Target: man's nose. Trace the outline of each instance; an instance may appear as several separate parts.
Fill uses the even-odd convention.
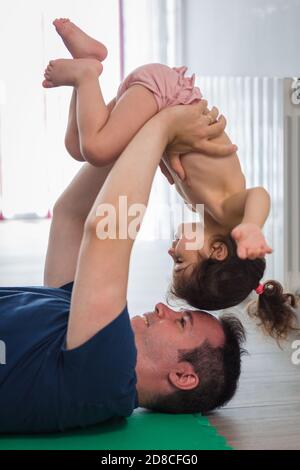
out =
[[[164,319],[169,318],[174,319],[177,314],[180,315],[180,313],[174,311],[164,304],[162,303],[158,303],[160,304],[157,304],[155,309],[157,314],[160,319]]]
[[[175,254],[175,250],[173,246],[172,249],[171,247],[168,251],[168,253],[174,260]]]

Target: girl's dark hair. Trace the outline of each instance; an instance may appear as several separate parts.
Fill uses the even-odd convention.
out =
[[[276,340],[286,339],[291,331],[298,330],[296,326],[297,322],[297,317],[295,312],[296,302],[294,295],[288,293],[284,294],[283,292],[283,288],[280,283],[271,280],[266,282],[264,285],[264,292],[259,297],[257,305],[249,304],[248,313],[251,317],[259,319],[260,324],[267,333]]]
[[[174,280],[170,293],[186,301],[194,308],[206,310],[219,310],[229,308],[237,305],[244,301],[258,286],[264,274],[266,267],[266,259],[258,258],[254,260],[247,259],[243,260],[238,257],[236,241],[229,235],[225,236],[221,235],[212,238],[212,243],[219,242],[226,244],[228,252],[226,259],[220,260],[210,258],[194,266],[191,276],[184,275]],[[285,339],[291,330],[296,330],[297,317],[294,308],[296,304],[295,297],[291,294],[284,294],[281,284],[273,280],[266,282],[264,291],[259,297],[258,302],[248,310],[250,316],[259,319],[259,323],[270,336],[277,340]]]

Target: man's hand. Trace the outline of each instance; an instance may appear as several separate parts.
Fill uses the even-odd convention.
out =
[[[166,150],[171,167],[180,179],[184,181],[186,177],[185,171],[181,162],[181,156],[186,153],[193,151],[199,152],[209,156],[220,157],[226,157],[236,152],[237,148],[234,144],[217,144],[210,141],[221,135],[224,131],[226,127],[226,119],[222,116],[218,119],[219,113],[218,109],[214,107],[210,112],[207,108],[207,101],[203,100],[199,104],[195,105],[173,107],[170,112],[173,113],[173,122],[168,146]],[[162,164],[161,170],[171,184],[170,172],[166,173],[166,168]]]
[[[178,106],[166,109],[161,113],[169,113],[171,120],[169,139],[169,143],[167,149],[167,153],[176,154],[183,154],[193,151],[197,151],[207,155],[218,156],[228,156],[237,151],[237,146],[230,144],[217,144],[210,141],[221,135],[224,131],[226,127],[226,120],[223,115],[218,119],[219,113],[218,109],[214,108],[207,114],[207,101],[203,100],[199,104],[183,106]]]
[[[253,260],[257,258],[264,258],[266,254],[270,254],[274,251],[268,245],[266,241],[262,231],[258,225],[251,223],[242,223],[233,229],[231,233],[232,237],[236,241],[237,245],[237,253],[240,259],[247,259]]]

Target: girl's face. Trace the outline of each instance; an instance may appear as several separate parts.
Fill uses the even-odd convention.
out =
[[[210,247],[208,235],[204,232],[204,225],[200,223],[187,223],[179,226],[174,238],[172,245],[168,252],[174,262],[173,275],[175,279],[182,275],[183,273],[188,276],[192,271],[195,264],[200,265],[198,264],[210,257],[213,251]]]

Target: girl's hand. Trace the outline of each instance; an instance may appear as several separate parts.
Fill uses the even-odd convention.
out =
[[[199,104],[183,106],[183,105],[165,109],[160,113],[168,113],[170,117],[169,138],[169,144],[167,148],[167,152],[173,154],[183,154],[193,151],[197,151],[207,155],[218,156],[228,156],[237,151],[237,146],[230,144],[217,144],[210,141],[221,135],[224,131],[226,127],[226,119],[222,115],[218,120],[219,112],[217,108],[213,108],[211,111],[207,112],[207,101],[201,100]]]
[[[237,244],[237,253],[240,259],[249,259],[253,260],[257,258],[264,258],[266,254],[270,254],[274,251],[268,245],[266,241],[262,231],[260,227],[255,224],[251,223],[242,223],[236,227],[232,230],[231,235]]]
[[[162,159],[160,165],[160,168],[162,173],[167,179],[170,185],[174,185],[175,183],[173,178],[167,167],[163,161]]]

